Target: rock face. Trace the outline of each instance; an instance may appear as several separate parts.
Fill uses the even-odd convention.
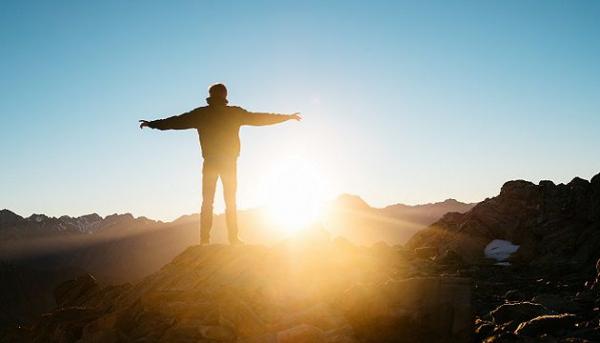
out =
[[[476,317],[473,329],[475,341],[490,342],[595,342],[600,340],[600,217],[600,175],[596,175],[590,182],[576,178],[566,185],[543,181],[537,185],[524,181],[511,181],[506,183],[497,197],[485,200],[464,214],[450,213],[434,224],[416,234],[406,246],[414,255],[431,261],[433,265],[421,262],[419,270],[427,268],[438,273],[468,276],[474,281],[473,304]],[[497,263],[507,258],[507,262]],[[483,254],[486,249],[488,258]]]
[[[412,248],[435,247],[441,253],[447,250],[455,251],[469,263],[477,263],[483,259],[484,248],[494,240],[504,240],[520,246],[518,251],[511,257],[511,261],[536,265],[565,264],[588,265],[600,256],[600,173],[589,182],[580,178],[575,178],[567,184],[556,185],[550,181],[542,181],[537,185],[523,180],[511,181],[504,184],[498,196],[479,203],[471,210],[463,214],[455,213],[446,214],[443,218],[426,229],[417,233],[406,245]]]
[[[56,292],[57,300],[62,306],[42,318],[25,336],[36,341],[52,341],[73,342],[77,340],[99,342],[133,341],[158,342],[359,342],[394,342],[404,338],[414,342],[470,342],[472,322],[470,279],[451,277],[408,278],[412,269],[400,250],[384,246],[360,248],[338,240],[334,242],[290,242],[271,248],[260,246],[233,247],[218,245],[189,248],[159,271],[136,284],[100,288],[90,276],[84,276],[59,286]]]

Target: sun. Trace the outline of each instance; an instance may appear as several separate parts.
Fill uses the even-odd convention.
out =
[[[317,221],[325,199],[325,185],[323,179],[315,166],[305,159],[298,157],[278,161],[273,167],[265,185],[266,201],[266,207],[268,216],[276,225],[289,234],[293,234],[309,226]]]

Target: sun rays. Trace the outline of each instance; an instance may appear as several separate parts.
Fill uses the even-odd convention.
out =
[[[325,200],[325,181],[316,167],[307,160],[300,157],[292,157],[280,161],[272,167],[267,183],[263,188],[266,197],[265,201],[268,217],[288,234],[294,234],[312,224],[318,219]]]

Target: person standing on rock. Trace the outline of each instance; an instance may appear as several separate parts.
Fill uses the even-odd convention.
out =
[[[213,213],[213,205],[217,180],[220,176],[222,182],[226,209],[226,220],[228,231],[228,237],[231,244],[243,244],[238,235],[236,200],[237,176],[237,161],[240,151],[239,129],[243,125],[262,126],[280,123],[290,120],[301,120],[300,113],[286,114],[262,113],[250,112],[240,107],[228,106],[227,89],[223,83],[213,84],[209,89],[208,106],[199,107],[189,112],[164,119],[149,121],[140,119],[140,129],[147,127],[160,130],[173,130],[196,129],[198,133],[202,152],[204,160],[202,170],[202,198],[200,230],[201,234],[201,244],[209,244]]]

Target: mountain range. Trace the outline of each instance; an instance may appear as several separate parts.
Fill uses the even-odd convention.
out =
[[[197,214],[183,216],[173,222],[161,222],[142,217],[135,218],[132,214],[115,214],[103,217],[95,213],[77,217],[63,216],[57,218],[39,214],[24,217],[5,209],[0,211],[0,260],[10,260],[54,256],[63,252],[84,251],[84,255],[90,255],[89,251],[96,249],[118,249],[122,246],[126,246],[124,254],[112,250],[113,255],[132,261],[123,254],[136,255],[132,250],[139,244],[152,249],[159,257],[166,253],[166,259],[150,268],[158,268],[181,250],[197,241],[199,218]],[[341,236],[357,244],[368,245],[381,241],[391,244],[401,244],[408,240],[416,231],[432,223],[448,212],[466,212],[475,204],[465,204],[452,199],[437,203],[413,206],[397,204],[381,208],[375,208],[370,206],[358,196],[342,195],[325,206],[320,219],[314,224],[334,237]],[[273,244],[287,238],[289,234],[272,221],[264,209],[239,210],[239,219],[243,237],[246,242],[254,244]],[[215,215],[212,241],[216,243],[226,243],[225,219],[223,215]],[[78,258],[79,263],[84,263],[85,256]],[[141,252],[146,250],[140,246]]]

